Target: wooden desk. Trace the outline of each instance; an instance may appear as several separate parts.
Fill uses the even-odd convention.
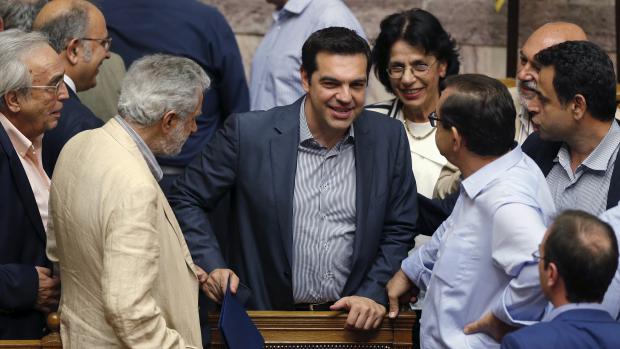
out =
[[[381,327],[374,331],[357,331],[344,329],[346,313],[332,311],[320,312],[300,311],[249,311],[248,313],[265,339],[265,348],[290,349],[308,349],[312,348],[325,349],[411,349],[413,344],[412,330],[417,318],[415,312],[404,312],[395,320],[384,319]],[[209,323],[211,327],[211,349],[224,349],[223,339],[218,329],[218,314],[209,315]]]

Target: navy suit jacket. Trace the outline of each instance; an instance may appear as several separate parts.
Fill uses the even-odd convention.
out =
[[[554,164],[554,160],[557,155],[559,150],[562,146],[562,142],[554,142],[542,140],[537,132],[530,135],[523,144],[522,147],[523,151],[533,159],[538,165],[545,176],[550,172]],[[620,157],[616,157],[607,197],[607,209],[617,206],[620,199]]]
[[[43,166],[49,177],[51,177],[58,157],[63,147],[67,141],[78,133],[85,130],[97,128],[103,126],[103,121],[95,116],[90,109],[81,103],[77,95],[68,87],[69,98],[63,102],[63,107],[60,118],[56,127],[46,132],[43,138],[42,145],[42,156]]]
[[[501,347],[503,349],[563,349],[567,348],[574,349],[594,349],[615,349],[620,348],[620,323],[615,321],[605,310],[585,309],[573,309],[560,314],[550,322],[543,322],[523,328],[504,337]]]
[[[201,115],[196,119],[198,129],[196,133],[192,134],[184,145],[180,154],[174,157],[158,157],[159,164],[168,166],[185,167],[198,155],[222,124],[226,117],[233,113],[245,112],[249,110],[249,94],[240,52],[233,32],[223,15],[214,7],[195,0],[98,0],[105,17],[109,33],[113,39],[112,50],[123,58],[125,64],[128,68],[135,60],[147,54],[164,53],[190,58],[200,65],[207,73],[211,79],[211,87],[205,92]]]
[[[0,204],[0,339],[38,339],[44,335],[45,321],[43,314],[34,309],[38,287],[38,275],[34,266],[52,267],[45,254],[46,242],[46,235],[34,195],[19,157],[3,127],[0,125],[0,191],[1,195]]]
[[[195,262],[205,270],[229,267],[234,270],[253,293],[247,304],[252,309],[291,310],[294,305],[292,289],[293,199],[299,137],[299,124],[300,100],[293,104],[264,111],[233,115],[199,157],[193,161],[176,183],[169,198],[184,233]],[[354,123],[355,132],[356,190],[356,228],[351,273],[344,287],[343,296],[360,295],[386,305],[385,284],[399,268],[411,245],[417,212],[416,189],[410,161],[408,142],[401,124],[394,120],[373,112],[364,111]],[[232,194],[232,230],[226,233],[219,232],[219,237],[232,247],[228,253],[222,253],[206,213],[213,210],[220,198],[230,190]]]

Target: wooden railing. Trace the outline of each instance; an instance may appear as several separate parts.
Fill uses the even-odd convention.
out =
[[[332,311],[320,312],[299,311],[295,312],[285,311],[247,311],[264,338],[266,349],[308,349],[312,348],[325,349],[411,349],[413,345],[413,327],[417,320],[416,314],[412,312],[402,312],[396,320],[385,318],[380,328],[374,331],[367,331],[345,330],[344,325],[347,317],[345,313]],[[211,349],[224,349],[223,339],[218,329],[218,314],[209,315],[209,322],[211,326]]]
[[[51,332],[40,340],[0,340],[0,349],[40,349],[44,348],[49,349],[61,349],[62,345],[59,331],[60,327],[60,320],[57,313],[53,312],[47,317],[47,325],[50,331]]]
[[[357,331],[344,329],[346,314],[339,312],[295,312],[273,311],[249,311],[248,313],[260,331],[265,340],[265,348],[292,349],[308,349],[312,348],[323,349],[411,349],[413,341],[412,329],[417,320],[416,314],[412,312],[402,312],[396,320],[385,319],[379,329],[374,331]],[[56,313],[52,313],[48,318],[48,323],[51,333],[40,340],[8,340],[0,341],[0,349],[62,349],[59,331],[59,319]],[[224,349],[223,340],[217,326],[219,314],[213,314],[208,317],[211,328],[212,349]]]

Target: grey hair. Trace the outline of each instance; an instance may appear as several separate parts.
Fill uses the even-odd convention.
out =
[[[38,32],[27,32],[17,29],[12,29],[0,33],[0,78],[0,96],[4,97],[7,92],[30,88],[32,85],[31,75],[28,67],[24,61],[25,56],[32,50],[37,47],[49,44],[46,36]],[[0,98],[0,106],[5,107],[4,98]]]
[[[33,23],[37,15],[43,6],[46,4],[47,0],[0,0],[0,16],[4,23],[5,30],[12,29],[20,29],[26,31],[30,31]]]
[[[74,3],[73,7],[67,11],[53,18],[46,22],[38,29],[43,33],[48,36],[50,44],[55,51],[59,53],[63,51],[67,46],[70,40],[85,37],[89,21],[89,16],[87,7],[82,4]]]
[[[164,114],[170,111],[175,111],[181,118],[185,118],[195,111],[198,102],[196,98],[197,94],[206,91],[210,86],[211,81],[205,72],[196,62],[187,58],[162,54],[154,54],[142,58],[134,62],[129,69],[123,81],[118,106],[119,114],[126,119],[144,127],[148,127],[159,121]]]

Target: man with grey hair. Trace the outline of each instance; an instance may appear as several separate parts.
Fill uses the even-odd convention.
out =
[[[118,107],[120,113],[100,128],[83,132],[70,139],[59,156],[50,191],[50,223],[47,251],[49,259],[59,263],[63,284],[60,309],[62,342],[65,348],[129,347],[154,348],[202,347],[198,313],[198,281],[206,279],[205,273],[194,264],[174,214],[158,184],[163,176],[154,155],[171,156],[177,154],[190,134],[196,131],[195,117],[200,113],[204,91],[210,86],[210,80],[200,66],[190,59],[159,54],[143,57],[131,66],[123,82]]]
[[[41,165],[41,143],[44,132],[55,127],[59,118],[63,100],[68,97],[63,81],[64,69],[57,54],[50,46],[44,36],[39,33],[28,33],[14,29],[0,33],[0,163],[0,192],[2,196],[0,203],[0,339],[26,339],[39,338],[44,335],[45,315],[56,308],[59,291],[59,279],[53,275],[51,262],[45,257],[46,231],[48,216],[48,203],[50,182]]]
[[[40,10],[47,2],[47,0],[0,0],[0,31],[11,29],[20,29],[26,31],[30,31],[34,20]]]
[[[103,122],[97,117],[81,102],[76,93],[95,87],[99,68],[104,60],[110,57],[109,51],[111,40],[108,36],[105,19],[100,11],[92,4],[84,0],[50,1],[39,13],[33,25],[33,29],[41,31],[49,37],[51,46],[59,53],[65,69],[65,75],[64,79],[69,91],[69,98],[65,103],[57,128],[46,134],[43,143],[43,164],[47,173],[51,176],[58,156],[63,146],[71,137],[84,130],[96,128],[102,126]]]

